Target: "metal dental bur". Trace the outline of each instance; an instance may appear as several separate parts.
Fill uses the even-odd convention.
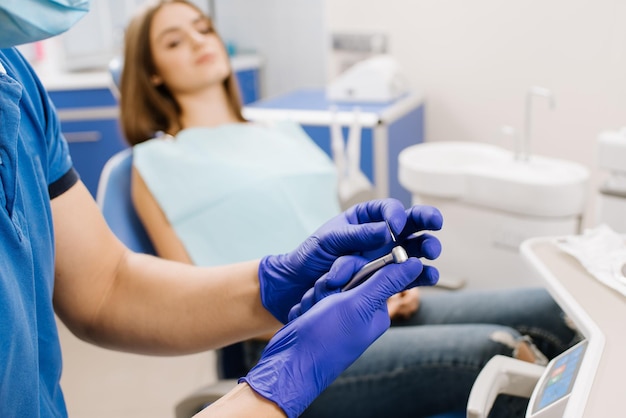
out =
[[[402,263],[408,260],[408,256],[404,248],[399,245],[397,245],[392,248],[391,254],[393,258],[393,263]],[[396,238],[388,222],[389,221],[385,221],[391,236],[393,243],[397,243]]]
[[[403,246],[397,245],[392,248],[391,253],[372,261],[363,266],[343,288],[342,291],[347,291],[357,286],[363,282],[379,269],[388,264],[395,263],[403,263],[409,258]],[[396,243],[396,238],[387,221],[386,223],[388,228],[393,242]]]

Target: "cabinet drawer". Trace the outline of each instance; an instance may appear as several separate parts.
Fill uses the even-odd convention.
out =
[[[117,102],[109,89],[102,88],[100,89],[68,90],[60,90],[48,92],[57,109],[95,107],[117,107]]]

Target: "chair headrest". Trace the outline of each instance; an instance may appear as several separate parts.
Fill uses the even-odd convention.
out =
[[[109,62],[108,66],[108,70],[111,77],[112,83],[111,90],[115,97],[119,99],[120,95],[120,85],[121,75],[123,67],[123,59],[120,57],[115,57]]]

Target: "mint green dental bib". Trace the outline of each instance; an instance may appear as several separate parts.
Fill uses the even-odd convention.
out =
[[[272,126],[253,124],[230,124],[215,128],[192,128],[181,131],[175,139],[153,139],[134,147],[133,162],[195,264],[207,266],[231,263],[259,258],[265,255],[284,253],[294,249],[319,226],[340,212],[337,194],[337,176],[331,160],[306,134],[298,125],[290,122],[283,122]]]

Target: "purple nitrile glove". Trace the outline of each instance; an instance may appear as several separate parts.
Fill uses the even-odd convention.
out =
[[[291,418],[299,416],[315,398],[364,352],[391,325],[386,303],[388,298],[409,286],[422,271],[422,263],[416,258],[409,258],[406,262],[388,265],[375,272],[370,279],[350,291],[333,293],[319,301],[276,333],[265,349],[260,360],[240,382],[246,382],[255,392],[277,404]],[[340,257],[332,267],[329,273],[321,279],[332,283],[339,288],[349,280],[355,272],[367,262],[365,258],[354,256]]]
[[[439,254],[441,247],[437,240],[428,240],[426,234],[417,236],[413,234],[425,230],[438,230],[442,227],[443,219],[441,214],[436,208],[428,206],[415,206],[405,211],[401,203],[395,199],[384,199],[361,203],[356,205],[330,220],[309,237],[295,250],[287,254],[263,257],[259,267],[259,275],[261,299],[264,307],[283,323],[287,323],[289,310],[302,299],[303,295],[321,275],[325,274],[338,256],[352,254],[359,254],[371,260],[391,250],[393,244],[386,223],[398,237],[398,244],[403,245],[410,255],[431,257],[427,254]],[[429,266],[424,275],[438,275]]]
[[[323,225],[292,252],[286,254],[266,256],[260,261],[259,276],[261,299],[264,307],[283,323],[287,322],[289,311],[295,304],[299,303],[304,293],[313,285],[315,281],[329,270],[332,264],[339,256],[351,254],[361,254],[365,251],[376,250],[391,242],[391,237],[387,229],[386,220],[394,231],[402,231],[407,221],[407,215],[400,201],[393,199],[385,199],[360,203],[331,219]]]

